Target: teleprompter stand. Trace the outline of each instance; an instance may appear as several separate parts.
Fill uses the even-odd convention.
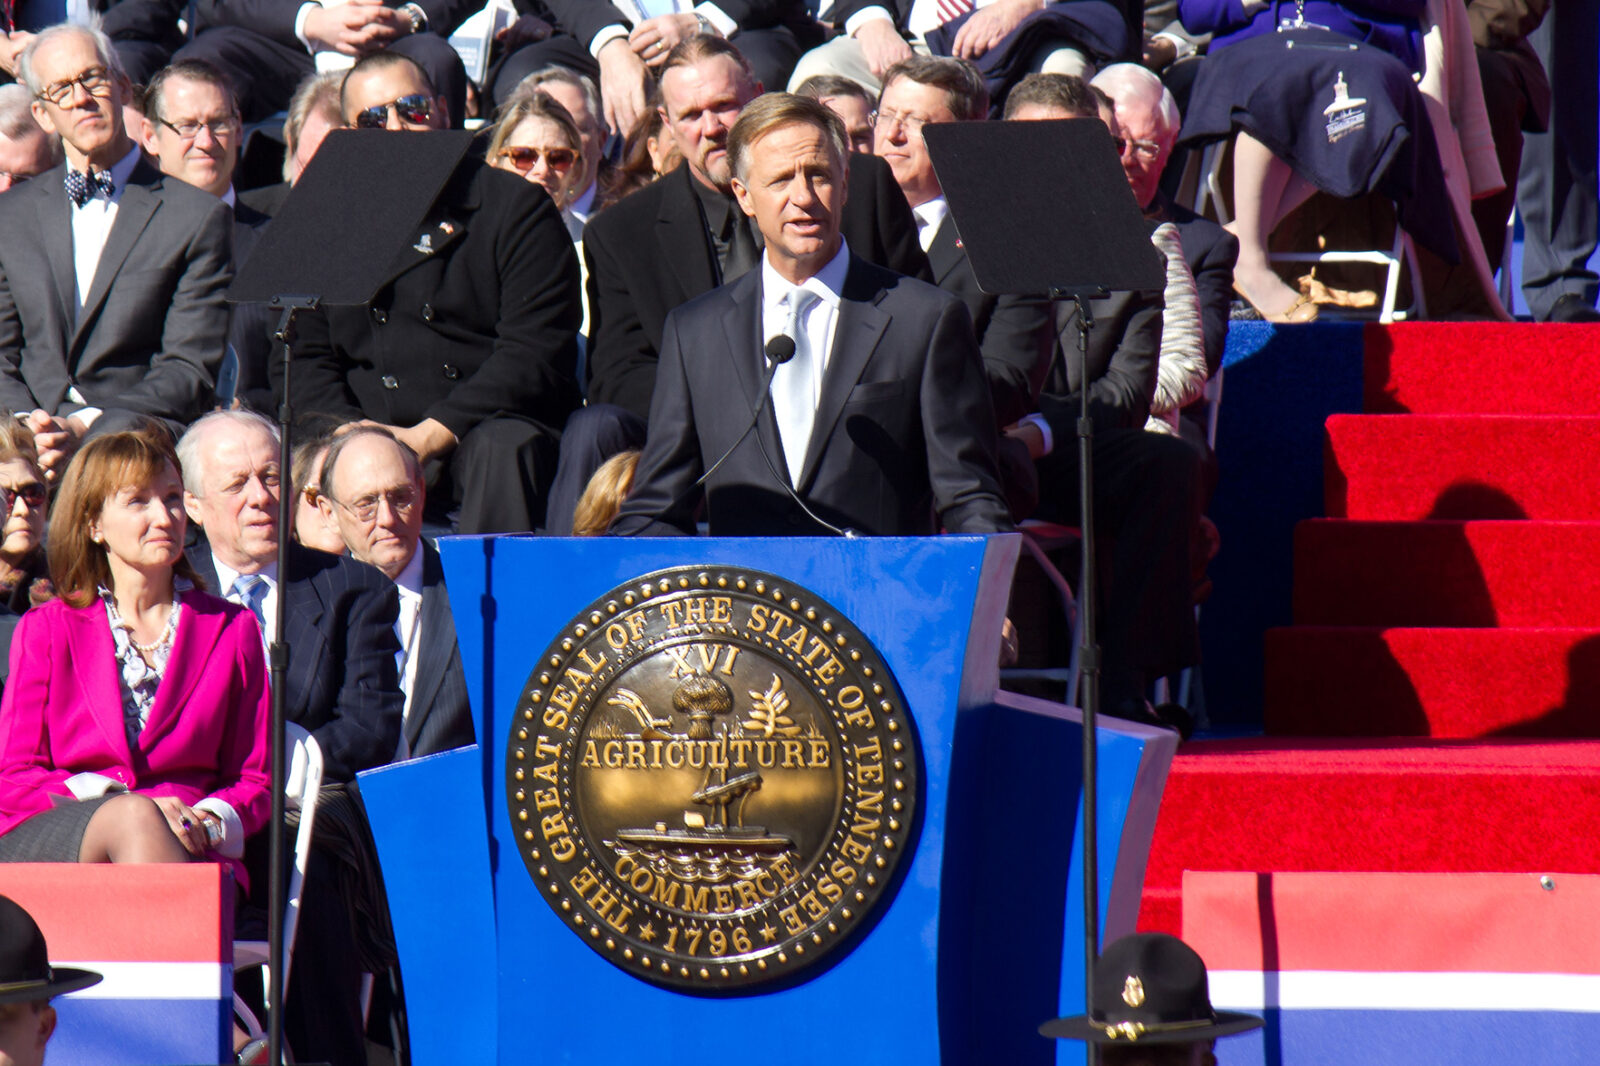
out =
[[[298,315],[324,306],[368,304],[423,221],[470,146],[472,135],[462,132],[406,133],[383,131],[335,131],[324,142],[226,295],[230,303],[265,302],[279,314],[273,340],[281,347],[284,370],[279,410],[280,439],[277,580],[281,585],[289,580],[287,547],[293,510],[290,491],[292,463],[290,384]],[[284,834],[286,761],[286,674],[290,649],[284,638],[286,595],[276,597],[274,637],[269,647],[271,694],[272,809],[269,827],[268,981],[267,985],[269,1062],[275,1066],[283,1064],[284,922],[286,903]],[[404,182],[385,183],[383,197],[369,195],[372,175],[405,174]]]
[[[1080,626],[1081,706],[1086,737],[1093,737],[1098,726],[1100,664],[1096,630],[1096,572],[1093,500],[1092,423],[1089,413],[1088,337],[1093,324],[1088,301],[1114,290],[1160,290],[1165,275],[1150,239],[1150,228],[1132,196],[1107,127],[1097,120],[929,124],[923,135],[980,288],[989,293],[1048,294],[1052,301],[1072,300],[1077,310],[1079,401],[1078,435],[1081,527]],[[1082,744],[1085,857],[1084,900],[1086,994],[1092,996],[1092,973],[1099,946],[1098,902],[1096,898],[1096,744]]]

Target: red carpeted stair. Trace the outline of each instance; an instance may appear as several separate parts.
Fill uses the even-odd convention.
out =
[[[1363,415],[1335,415],[1326,422],[1326,518],[1302,523],[1295,535],[1294,624],[1265,634],[1265,737],[1184,745],[1172,766],[1147,873],[1141,927],[1180,932],[1182,870],[1309,871],[1600,871],[1600,738],[1600,706],[1600,388],[1600,330],[1585,326],[1413,324],[1367,328]]]

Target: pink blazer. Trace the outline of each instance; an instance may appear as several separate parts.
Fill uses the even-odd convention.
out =
[[[0,704],[0,834],[53,805],[49,795],[70,796],[66,778],[84,771],[102,774],[146,795],[176,797],[190,805],[209,795],[225,801],[237,811],[248,835],[264,825],[270,814],[270,702],[260,627],[249,611],[203,592],[189,591],[180,596],[184,605],[169,662],[137,745],[129,751],[114,645],[104,605],[98,600],[80,609],[56,600],[31,610],[21,618],[10,643],[10,672]]]

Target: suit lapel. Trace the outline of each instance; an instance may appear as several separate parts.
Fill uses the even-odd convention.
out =
[[[141,159],[121,194],[113,224],[102,250],[90,288],[77,319],[68,357],[69,367],[74,360],[80,343],[89,334],[114,280],[143,232],[160,206],[159,199],[152,190],[160,185],[160,176],[151,177],[149,164]]]
[[[882,291],[855,282],[860,275],[854,255],[846,276],[833,347],[823,378],[821,392],[801,476],[795,483],[797,490],[804,491],[813,479],[846,400],[861,377],[891,319],[890,315],[876,305]]]
[[[286,671],[287,689],[286,706],[291,714],[298,708],[305,708],[309,703],[308,686],[319,675],[320,660],[327,648],[320,624],[325,612],[320,594],[311,578],[284,583],[280,576],[278,587],[280,595],[286,595],[285,614],[286,641],[293,652],[291,669]],[[293,555],[298,553],[291,552],[290,568],[294,569]]]
[[[420,611],[420,626],[417,668],[414,678],[411,711],[405,726],[408,747],[415,747],[437,696],[457,640],[453,619],[443,581],[442,563],[434,550],[424,543],[423,590]]]
[[[88,606],[68,612],[67,640],[73,668],[93,718],[108,741],[111,750],[120,754],[131,767],[131,753],[128,746],[115,650],[104,605],[97,597]]]
[[[65,166],[53,169],[30,184],[38,187],[39,193],[36,197],[42,247],[46,250],[62,322],[70,329],[76,313],[76,283],[74,269],[74,250],[69,203],[62,184]]]
[[[432,215],[413,232],[410,244],[399,253],[383,283],[379,286],[380,290],[392,283],[403,274],[425,263],[438,255],[465,236],[468,224],[460,214],[454,213],[447,216]]]
[[[771,404],[765,401],[763,386],[768,370],[763,344],[761,315],[764,297],[761,282],[762,271],[758,266],[730,285],[728,291],[733,303],[733,313],[723,316],[723,325],[738,384],[750,411],[758,411],[756,430],[768,455],[780,462],[783,455],[776,418]]]
[[[190,592],[182,595],[183,610],[166,670],[161,679],[144,728],[139,735],[139,749],[147,752],[175,728],[194,688],[209,671],[227,666],[211,662],[212,654],[226,625],[227,613],[221,604],[201,594]]]
[[[661,180],[673,183],[665,188],[656,220],[655,235],[661,255],[659,262],[674,265],[663,275],[670,279],[669,286],[677,288],[677,296],[667,304],[674,306],[717,287],[720,272],[712,257],[709,235],[692,182],[696,181],[685,164]]]
[[[934,239],[927,252],[933,274],[935,284],[944,287],[949,275],[959,267],[965,259],[965,253],[959,242],[953,218],[947,215],[940,224]]]

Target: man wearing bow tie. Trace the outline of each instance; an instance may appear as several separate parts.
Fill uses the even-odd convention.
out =
[[[19,65],[38,125],[61,137],[66,162],[0,199],[0,406],[25,416],[35,433],[46,478],[55,480],[86,434],[124,428],[144,417],[162,421],[178,432],[210,405],[228,323],[224,292],[231,278],[230,215],[219,199],[165,176],[142,157],[123,124],[123,106],[130,88],[108,40],[96,29],[63,24],[43,31],[24,50]]]

